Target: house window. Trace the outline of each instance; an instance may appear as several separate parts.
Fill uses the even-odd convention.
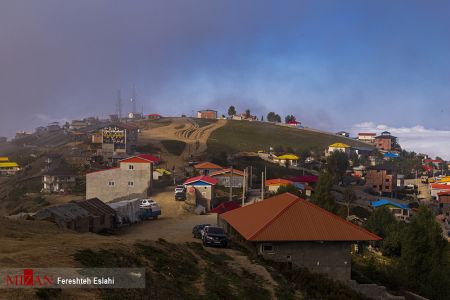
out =
[[[134,165],[129,165],[129,170],[134,170]]]
[[[386,187],[384,188],[388,190],[390,187],[388,186],[384,186]]]
[[[113,187],[115,186],[115,181],[110,180],[108,183],[108,186]]]
[[[262,252],[267,253],[273,253],[274,251],[274,246],[271,244],[263,244],[262,247]]]
[[[134,181],[128,181],[128,187],[133,187],[134,185]]]

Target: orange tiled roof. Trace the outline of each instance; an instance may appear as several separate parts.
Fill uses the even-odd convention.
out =
[[[266,186],[271,185],[288,185],[293,184],[293,182],[289,180],[280,178],[275,178],[277,179],[269,179],[265,181],[265,184]]]
[[[223,174],[230,173],[231,168],[227,168],[225,169],[219,170],[214,172],[208,175],[211,176],[211,177]],[[233,175],[244,176],[244,172],[240,170],[234,169],[233,170]]]
[[[216,164],[209,162],[203,162],[194,166],[195,169],[222,169],[222,167]]]
[[[289,193],[284,193],[254,204],[248,205],[225,213],[220,216],[226,221],[247,240],[252,241],[362,241],[381,240],[380,237],[325,210],[307,201]]]
[[[450,185],[442,184],[438,183],[434,183],[434,185],[432,182],[431,187],[433,189],[439,189],[450,190]]]

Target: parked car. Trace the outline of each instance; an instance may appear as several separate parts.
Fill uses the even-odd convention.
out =
[[[145,208],[150,207],[157,204],[156,203],[154,200],[150,199],[142,199],[140,204],[140,208]]]
[[[202,239],[202,233],[203,229],[207,226],[213,226],[210,224],[201,224],[193,227],[192,232],[194,238]]]
[[[175,194],[180,193],[186,193],[186,187],[183,185],[177,185],[175,188]]]
[[[227,247],[228,243],[228,239],[223,229],[224,228],[212,226],[205,226],[203,230],[203,235],[202,239],[204,247],[205,246],[216,246]]]
[[[179,193],[175,193],[175,200],[178,201],[182,201],[186,200],[186,193],[184,192],[177,192]]]
[[[157,203],[151,199],[143,199],[142,201],[141,199],[140,210],[140,215],[142,220],[150,219],[154,219],[158,218],[159,215],[161,215],[161,209]]]

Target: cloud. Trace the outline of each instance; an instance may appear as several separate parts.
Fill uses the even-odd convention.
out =
[[[353,134],[364,131],[375,132],[380,133],[380,131],[389,131],[392,135],[397,136],[400,144],[403,148],[409,151],[414,151],[420,153],[424,153],[433,156],[439,156],[447,160],[450,160],[450,131],[446,130],[438,130],[427,128],[421,125],[418,125],[410,127],[394,127],[384,124],[376,124],[372,122],[364,122],[353,125],[351,130]]]

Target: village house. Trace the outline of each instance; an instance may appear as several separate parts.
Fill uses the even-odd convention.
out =
[[[112,155],[114,153],[121,153],[132,154],[136,149],[138,137],[138,129],[135,125],[121,123],[119,124],[109,125],[104,127],[101,129],[102,137],[102,154]]]
[[[350,137],[350,133],[344,131],[340,131],[335,134],[338,135],[349,138]]]
[[[16,175],[20,170],[20,169],[19,165],[15,162],[11,162],[8,157],[0,157],[0,175],[11,176]]]
[[[375,133],[358,133],[358,135],[357,139],[362,142],[373,144],[375,143],[375,139],[376,135]]]
[[[239,114],[231,116],[231,119],[234,120],[242,120],[253,121],[257,120],[257,117],[253,115],[249,115],[245,112]]]
[[[219,215],[218,223],[234,240],[243,242],[258,255],[265,259],[289,264],[295,267],[306,267],[312,272],[324,274],[335,280],[347,281],[351,279],[351,245],[361,241],[373,241],[382,240],[378,236],[331,213],[303,199],[288,193],[284,193],[256,203],[237,208]]]
[[[150,193],[152,185],[153,161],[145,158],[145,155],[138,155],[119,161],[119,167],[96,171],[86,174],[86,198],[98,198],[106,203],[116,199],[137,198],[146,198]]]
[[[221,170],[215,171],[209,174],[210,177],[217,179],[217,185],[219,186],[230,187],[230,181],[232,181],[232,187],[235,188],[242,188],[244,185],[244,172],[240,170],[228,168],[227,169],[223,169]]]
[[[196,206],[200,205],[204,207],[208,213],[211,208],[211,202],[214,197],[214,187],[218,184],[218,180],[209,176],[203,176],[199,176],[187,179],[184,184],[187,188],[187,192],[195,194]]]
[[[397,184],[397,173],[393,167],[386,165],[381,165],[377,166],[373,166],[369,167],[365,176],[366,183],[366,187],[369,188],[378,193],[384,194],[389,193],[393,193],[396,188]]]
[[[198,174],[203,175],[209,175],[209,174],[223,169],[224,168],[216,164],[209,162],[203,162],[195,165],[194,164],[194,168]]]
[[[265,187],[267,188],[268,192],[275,193],[276,193],[281,186],[286,186],[295,184],[294,183],[294,182],[290,180],[279,178],[275,178],[277,179],[269,179],[265,181]]]
[[[430,183],[429,186],[431,198],[437,199],[438,198],[438,194],[442,192],[449,192],[450,190],[450,185],[445,183]]]
[[[0,136],[0,143],[6,143],[8,139],[7,138],[7,137]]]
[[[394,135],[393,137],[390,132],[386,131],[385,131],[381,133],[381,135],[375,137],[375,145],[377,149],[384,151],[389,151],[398,149],[397,144],[397,139]]]
[[[155,113],[153,114],[146,115],[148,116],[146,117],[150,120],[157,120],[162,118],[163,117],[159,114]]]
[[[382,207],[387,207],[395,218],[401,221],[407,221],[410,219],[411,215],[411,210],[408,205],[403,204],[395,202],[390,200],[384,199],[379,199],[379,200],[371,202],[371,206],[374,210],[375,209]]]
[[[294,120],[292,120],[288,122],[287,121],[286,125],[293,127],[301,128],[302,127],[301,125],[302,123],[298,121]]]
[[[70,125],[68,129],[74,131],[79,130],[88,126],[89,126],[88,122],[84,120],[73,120]]]
[[[42,192],[53,193],[70,192],[76,185],[76,172],[68,167],[61,166],[49,171],[42,176],[43,189],[42,187]]]
[[[197,112],[197,118],[210,119],[217,119],[217,111],[213,110],[208,109],[204,110],[201,110]]]
[[[286,154],[282,155],[273,157],[273,161],[277,163],[282,166],[294,166],[294,167],[298,166],[298,161],[300,158],[299,156],[292,154]]]
[[[450,217],[450,190],[448,191],[444,191],[437,194],[440,212],[446,216],[446,217]]]
[[[339,151],[344,153],[348,155],[350,154],[350,149],[351,149],[349,145],[342,143],[336,143],[329,145],[327,153],[326,151],[326,156],[332,155],[331,154],[335,151]]]
[[[96,233],[110,231],[114,229],[115,225],[115,220],[116,214],[115,210],[97,198],[92,198],[92,199],[73,201],[71,201],[85,210],[90,214],[89,223],[89,231]]]

